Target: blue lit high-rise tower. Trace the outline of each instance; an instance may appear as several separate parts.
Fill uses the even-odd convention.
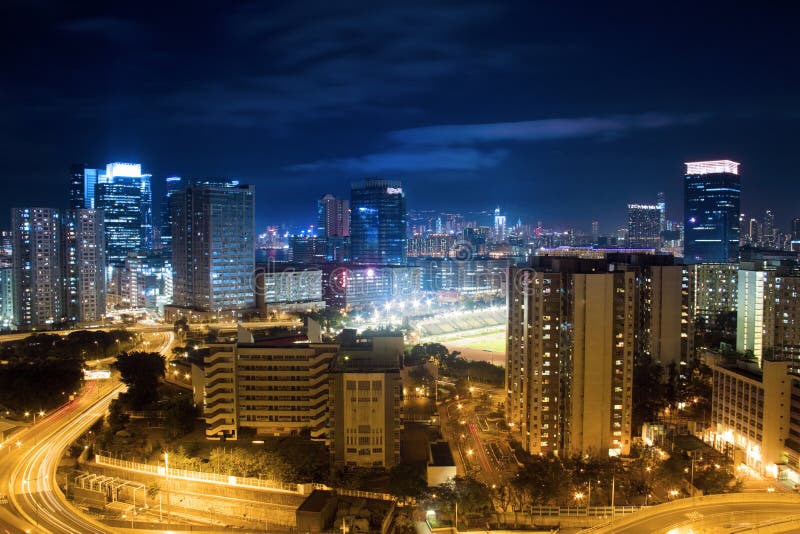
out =
[[[405,196],[400,182],[377,179],[368,179],[351,185],[351,222],[350,226],[351,244],[351,258],[353,262],[375,264],[406,264],[407,244],[406,225],[407,217]]]
[[[684,184],[684,258],[687,263],[722,263],[739,261],[739,225],[741,182],[739,175],[739,163],[727,160],[688,162]]]
[[[106,166],[105,173],[99,176],[94,189],[95,208],[104,210],[107,251],[107,258],[109,265],[122,266],[129,252],[152,249],[153,241],[151,175],[141,173],[141,164],[119,163],[111,163]]]
[[[181,177],[177,176],[171,176],[166,178],[165,183],[165,196],[162,202],[160,217],[160,231],[161,245],[165,257],[169,258],[171,255],[172,232],[171,227],[172,222],[171,213],[169,205],[171,195],[184,187],[184,183]]]
[[[74,164],[71,169],[70,178],[70,209],[90,209],[94,208],[94,190],[99,177],[104,172],[100,169],[90,168],[85,164]]]

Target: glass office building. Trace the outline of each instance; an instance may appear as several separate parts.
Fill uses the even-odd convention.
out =
[[[141,173],[141,164],[111,163],[106,166],[105,172],[98,177],[94,189],[94,208],[104,210],[108,265],[122,267],[129,252],[152,249],[153,239],[151,175]]]
[[[184,187],[184,183],[181,177],[177,176],[166,177],[165,184],[165,196],[162,202],[161,211],[160,232],[161,246],[167,258],[171,257],[171,250],[172,234],[171,226],[172,222],[169,202],[171,195]]]
[[[406,223],[407,219],[406,202],[401,182],[376,179],[368,179],[361,182],[353,183],[351,187],[351,222],[350,226],[351,246],[351,261],[358,263],[373,264],[405,264],[407,253]]]
[[[72,166],[70,177],[70,209],[90,209],[94,208],[94,191],[99,177],[104,172],[100,169],[90,168],[85,164],[76,164]]]
[[[687,263],[725,263],[738,261],[739,253],[739,225],[741,182],[739,175],[739,163],[727,160],[688,162],[684,184],[684,258]]]

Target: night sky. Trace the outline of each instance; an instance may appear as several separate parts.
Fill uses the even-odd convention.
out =
[[[256,185],[257,223],[313,223],[316,199],[327,192],[347,197],[351,181],[374,175],[404,181],[410,209],[479,210],[502,206],[511,219],[588,229],[590,220],[599,220],[604,233],[624,223],[626,202],[654,202],[658,190],[666,193],[669,218],[681,219],[683,161],[727,158],[742,162],[743,210],[750,216],[772,207],[782,228],[800,213],[800,176],[796,170],[800,122],[797,25],[800,8],[776,3],[636,2],[537,3],[405,2],[223,2],[176,5],[172,3],[7,1],[0,3],[0,109],[0,224],[6,226],[10,206],[67,206],[69,164],[135,161],[152,173],[157,194],[166,175],[234,177]]]

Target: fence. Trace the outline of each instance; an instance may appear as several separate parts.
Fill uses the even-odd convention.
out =
[[[250,477],[240,477],[215,473],[172,468],[167,471],[165,466],[130,461],[97,454],[94,461],[99,465],[119,468],[131,471],[142,472],[175,479],[230,485],[239,487],[305,495],[316,489],[325,490],[332,490],[341,495],[363,498],[391,501],[397,500],[389,494],[340,488],[332,488],[323,484],[315,483],[303,484],[289,483],[262,478]]]
[[[635,506],[614,506],[616,507],[607,506],[574,507],[535,506],[522,510],[516,512],[516,516],[561,517],[611,517],[612,513],[616,516],[620,516],[632,513],[641,509],[641,507]],[[496,515],[503,518],[507,521],[514,518],[515,512],[500,512]]]

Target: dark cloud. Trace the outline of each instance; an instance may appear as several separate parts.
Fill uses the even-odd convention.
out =
[[[133,21],[114,17],[87,17],[89,18],[74,19],[63,22],[60,26],[63,31],[70,33],[84,33],[96,36],[101,36],[113,41],[128,41],[137,38],[143,39],[143,30],[140,25]]]
[[[681,114],[645,113],[644,114],[603,117],[561,118],[500,123],[445,125],[427,126],[394,131],[387,135],[388,140],[397,146],[394,150],[356,157],[327,159],[310,163],[290,165],[289,170],[303,172],[313,172],[330,169],[354,172],[417,172],[441,170],[479,170],[499,166],[506,158],[509,149],[497,150],[482,150],[463,146],[488,143],[533,142],[563,139],[586,138],[614,139],[641,130],[651,130],[696,124],[708,118],[708,114]]]
[[[613,138],[640,130],[651,130],[676,126],[696,124],[708,118],[709,114],[681,114],[646,113],[642,114],[601,117],[561,118],[499,123],[442,125],[420,127],[390,132],[389,138],[398,143],[409,145],[461,145],[517,141],[538,141],[587,137]]]
[[[314,172],[332,169],[359,174],[367,174],[388,172],[393,173],[402,173],[438,170],[463,171],[473,171],[496,167],[506,158],[507,154],[506,150],[497,150],[485,151],[468,148],[443,148],[441,149],[424,149],[406,150],[400,149],[395,151],[371,154],[359,157],[324,160],[315,162],[290,166],[289,170],[304,172]]]

